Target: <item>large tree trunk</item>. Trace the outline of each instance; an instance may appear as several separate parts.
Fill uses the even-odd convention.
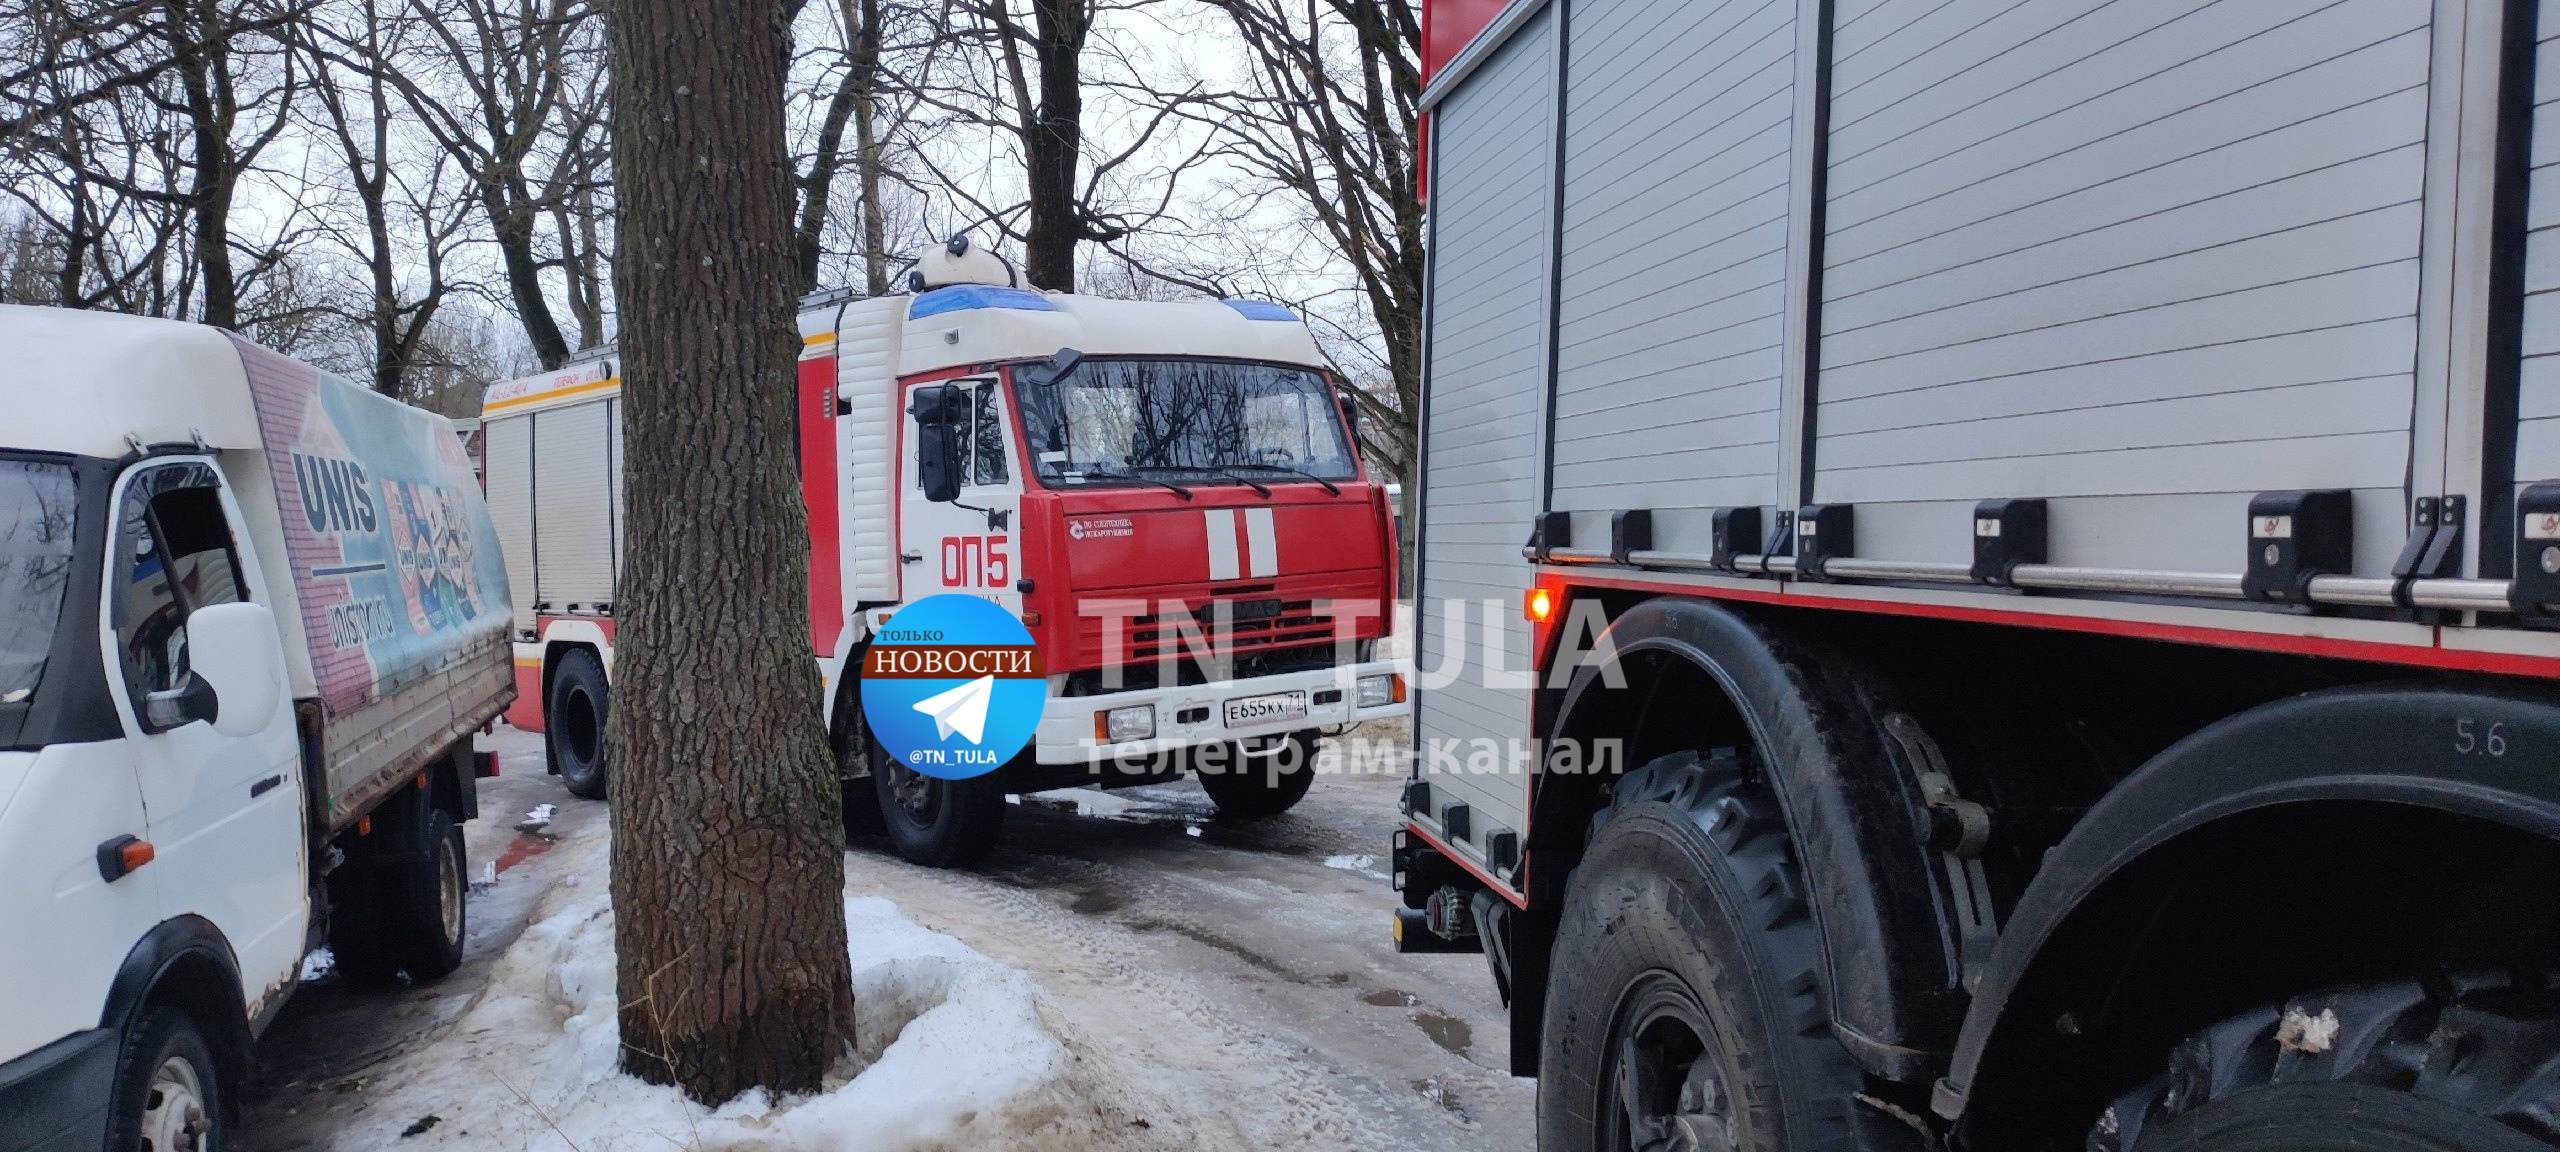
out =
[[[1035,52],[1039,68],[1038,103],[1026,144],[1029,220],[1025,238],[1025,275],[1034,288],[1075,292],[1076,246],[1086,232],[1076,183],[1081,152],[1081,59],[1092,17],[1087,0],[1033,0]]]
[[[758,1084],[779,1091],[812,1090],[853,1038],[838,794],[820,726],[819,685],[805,614],[807,532],[792,459],[796,329],[789,238],[793,178],[784,145],[782,87],[771,0],[618,0],[609,13],[619,250],[614,269],[621,312],[629,523],[618,611],[617,706],[611,711],[613,866],[623,1068],[647,1081],[676,1084],[697,1102],[716,1103]]]

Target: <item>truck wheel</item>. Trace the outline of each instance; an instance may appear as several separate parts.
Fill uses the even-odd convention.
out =
[[[2434,995],[2413,981],[2311,994],[2225,1020],[2182,1042],[2172,1053],[2166,1074],[2119,1099],[2098,1117],[2086,1145],[2093,1152],[2550,1152],[2560,1132],[2560,994],[2492,978]]]
[[[545,734],[551,757],[568,791],[583,799],[603,799],[607,794],[607,753],[604,736],[610,711],[610,689],[596,656],[582,648],[565,653],[552,682],[545,714]]]
[[[191,1016],[171,1006],[147,1007],[130,1028],[119,1056],[107,1145],[110,1152],[168,1152],[180,1149],[208,1152],[227,1146],[225,1084],[202,1032]]]
[[[994,850],[1006,813],[1005,793],[991,777],[982,776],[965,780],[944,780],[918,773],[885,754],[873,760],[873,780],[877,806],[897,854],[912,863],[935,868],[965,867],[982,861]]]
[[[1288,811],[1304,798],[1313,782],[1316,739],[1314,733],[1302,732],[1287,736],[1288,747],[1265,756],[1245,757],[1232,746],[1227,770],[1218,773],[1198,772],[1200,784],[1216,806],[1221,817],[1238,820],[1264,819]]]
[[[1746,780],[1741,758],[1728,749],[1707,760],[1688,752],[1666,756],[1624,776],[1598,817],[1586,855],[1570,878],[1553,955],[1538,1086],[1539,1147],[1550,1152],[1684,1148],[1803,1152],[1857,1147],[1853,1098],[1863,1087],[1859,1071],[1831,1035],[1821,1000],[1822,961],[1787,832],[1772,796]]]
[[[349,868],[332,877],[330,942],[338,975],[353,988],[379,988],[391,985],[404,968],[414,982],[425,983],[449,974],[460,965],[467,924],[468,861],[461,831],[446,811],[435,809],[427,813],[415,856],[397,862]]]
[[[830,745],[838,772],[842,802],[842,818],[847,839],[862,836],[878,836],[886,832],[877,785],[868,775],[856,775],[857,770],[868,773],[887,759],[869,733],[867,723],[861,712],[858,688],[849,688],[837,702],[830,732]]]
[[[421,844],[425,859],[413,865],[402,865],[392,873],[394,936],[401,941],[400,960],[414,982],[425,983],[453,972],[461,963],[467,924],[468,859],[462,830],[443,809],[429,811]]]

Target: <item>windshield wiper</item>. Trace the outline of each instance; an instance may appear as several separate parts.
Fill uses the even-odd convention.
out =
[[[1253,489],[1263,498],[1267,500],[1273,496],[1273,490],[1267,486],[1224,467],[1216,467],[1211,470],[1237,481]]]
[[[1155,485],[1172,491],[1186,501],[1194,499],[1190,489],[1181,485],[1143,475],[1136,470],[1122,471],[1098,471],[1089,469],[1084,472],[1085,476],[1109,480],[1126,480]]]
[[[1339,496],[1342,492],[1335,483],[1313,473],[1293,467],[1259,462],[1233,464],[1227,467],[1260,469],[1290,473],[1320,483],[1332,496]]]
[[[1224,466],[1130,465],[1131,470],[1139,472],[1207,472],[1219,474],[1254,489],[1262,498],[1269,499],[1273,493],[1269,487],[1232,471]]]

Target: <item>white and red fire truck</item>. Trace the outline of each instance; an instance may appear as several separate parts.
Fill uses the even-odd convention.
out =
[[[1391,621],[1396,561],[1384,486],[1370,481],[1354,447],[1351,415],[1304,323],[1285,307],[1258,301],[1141,302],[1026,291],[1000,259],[961,240],[931,254],[910,280],[915,294],[879,298],[813,297],[802,312],[797,451],[811,526],[810,645],[827,681],[826,717],[845,779],[849,827],[887,832],[902,856],[937,865],[965,863],[991,848],[1010,794],[1074,785],[1121,787],[1195,772],[1225,815],[1276,815],[1305,794],[1319,729],[1405,713],[1405,682],[1375,650]],[[516,727],[546,731],[551,766],[579,796],[603,796],[623,487],[617,361],[610,355],[492,388],[483,404],[486,483],[515,592]],[[1037,644],[1050,680],[1049,700],[1032,745],[992,776],[956,783],[923,776],[881,754],[860,718],[858,666],[867,639],[903,604],[941,592],[983,596],[1019,615]]]

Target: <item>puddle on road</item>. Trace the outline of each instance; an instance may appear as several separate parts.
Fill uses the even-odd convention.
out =
[[[1363,994],[1359,998],[1362,1002],[1373,1006],[1402,1008],[1411,1007],[1419,1003],[1418,997],[1410,993],[1393,989],[1380,989]]]
[[[1117,894],[1096,890],[1090,890],[1078,894],[1070,904],[1070,911],[1084,915],[1100,915],[1115,911],[1124,906],[1125,900]]]
[[[1468,1057],[1471,1046],[1472,1028],[1465,1021],[1432,1009],[1417,1009],[1412,1016],[1413,1022],[1436,1044],[1448,1051],[1463,1058]]]
[[[502,851],[494,863],[495,872],[501,874],[510,870],[525,860],[549,851],[558,839],[545,832],[519,832]]]
[[[1436,1077],[1408,1080],[1409,1087],[1440,1108],[1464,1118],[1467,1114],[1457,1093],[1449,1086]]]

